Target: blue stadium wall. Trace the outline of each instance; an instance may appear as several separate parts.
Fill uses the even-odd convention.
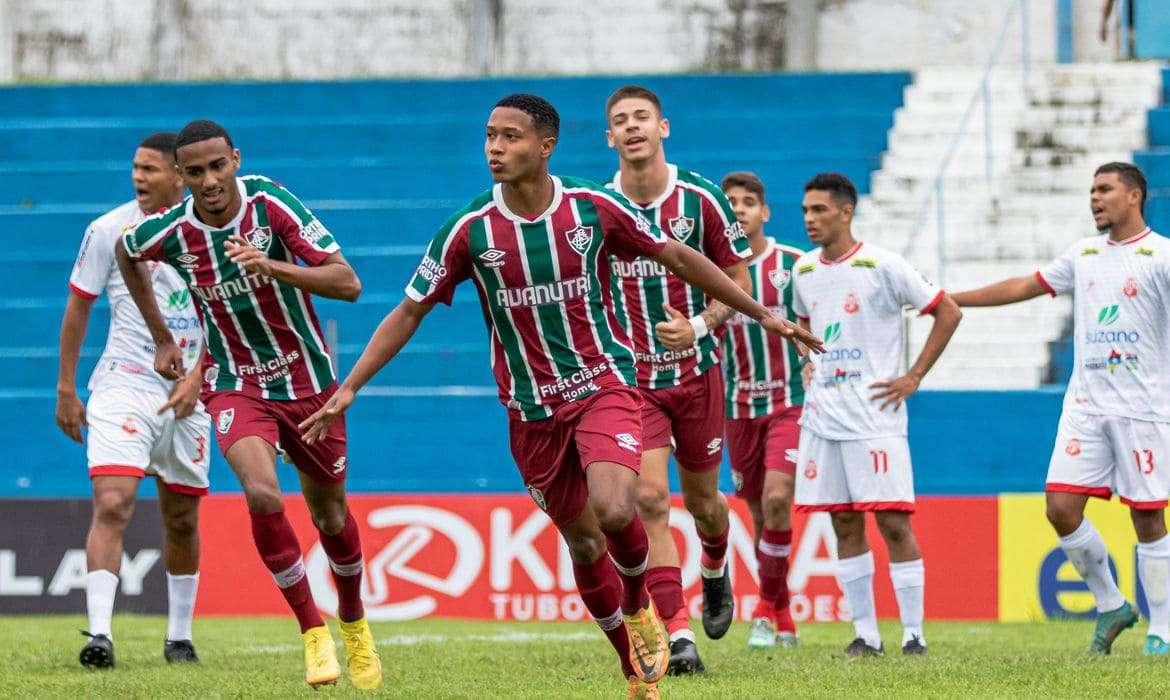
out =
[[[910,75],[895,73],[738,76],[487,80],[16,88],[0,89],[0,229],[14,258],[0,282],[0,355],[10,381],[0,393],[0,425],[4,425],[5,458],[0,466],[0,497],[86,496],[84,449],[68,441],[53,424],[57,336],[70,267],[86,223],[129,197],[128,167],[134,144],[151,131],[180,128],[189,118],[209,117],[225,123],[243,153],[242,173],[258,172],[282,181],[309,203],[338,237],[365,285],[359,304],[321,301],[318,311],[338,324],[341,371],[347,371],[380,318],[396,304],[425,243],[447,214],[490,184],[482,156],[482,123],[495,99],[512,91],[532,91],[547,96],[562,113],[562,138],[552,162],[554,171],[606,180],[616,168],[615,155],[605,148],[603,106],[606,95],[623,82],[638,82],[659,91],[672,124],[668,159],[717,181],[729,170],[752,169],[762,174],[774,212],[769,234],[798,244],[805,242],[798,212],[802,183],[824,169],[847,173],[865,193]],[[486,338],[474,293],[464,286],[452,307],[436,309],[407,351],[378,376],[349,414],[350,486],[351,491],[499,493],[523,489],[509,456],[504,409],[498,404],[487,364]],[[977,494],[1040,489],[1060,407],[1060,391],[924,392],[910,400],[911,436],[919,493]],[[105,340],[107,309],[99,301],[87,336],[79,381],[82,385]],[[238,491],[236,480],[217,453],[213,466],[212,492]],[[287,490],[297,489],[292,467],[283,467],[280,480]]]

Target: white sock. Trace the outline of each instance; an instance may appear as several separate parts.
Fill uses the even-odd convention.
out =
[[[118,576],[107,570],[102,569],[88,572],[85,579],[87,613],[89,622],[88,632],[93,635],[104,634],[112,639],[111,621],[115,597],[119,581]]]
[[[694,632],[688,626],[675,631],[669,635],[669,641],[674,642],[680,639],[686,639],[694,643],[696,640]]]
[[[1074,532],[1060,538],[1060,545],[1071,563],[1082,577],[1095,598],[1098,612],[1110,612],[1119,608],[1126,602],[1111,574],[1108,564],[1109,558],[1107,550],[1099,533],[1088,519],[1084,518],[1081,524]]]
[[[837,560],[837,578],[850,610],[856,634],[872,647],[880,647],[881,641],[878,629],[872,582],[875,568],[872,552],[868,551],[861,555]]]
[[[901,621],[903,626],[903,646],[916,636],[925,647],[925,640],[923,634],[924,604],[924,587],[925,577],[923,560],[920,558],[915,560],[890,564],[890,574],[899,608]]]
[[[1170,642],[1170,534],[1156,541],[1147,543],[1139,542],[1137,546],[1138,570],[1149,608],[1150,624],[1148,634],[1160,637],[1163,641]]]
[[[174,575],[167,571],[166,575],[168,592],[168,626],[166,640],[171,641],[192,640],[192,620],[199,578],[198,572],[188,575]]]

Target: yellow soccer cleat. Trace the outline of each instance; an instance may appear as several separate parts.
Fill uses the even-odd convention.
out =
[[[363,690],[372,690],[378,688],[382,681],[382,668],[374,640],[365,616],[353,622],[339,621],[342,637],[346,650],[348,675],[354,687]]]
[[[651,603],[648,607],[640,610],[634,614],[623,616],[628,632],[630,647],[630,660],[637,678],[644,683],[653,684],[663,677],[667,669],[670,655],[666,632]]]
[[[640,680],[635,676],[630,676],[628,680],[629,687],[627,696],[627,700],[660,700],[657,683],[646,683]]]
[[[340,676],[340,668],[336,653],[334,641],[327,627],[321,626],[311,628],[301,634],[305,649],[306,683],[315,688],[322,685],[335,684]]]

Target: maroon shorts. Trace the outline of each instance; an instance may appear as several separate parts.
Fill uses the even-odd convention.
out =
[[[347,466],[345,421],[343,415],[334,420],[325,436],[314,445],[307,445],[301,438],[298,424],[323,406],[336,390],[338,385],[333,384],[317,395],[295,400],[281,400],[261,399],[236,391],[218,391],[205,394],[204,401],[207,411],[211,416],[220,450],[226,456],[230,447],[241,438],[255,436],[262,438],[282,454],[282,458],[316,481],[327,483],[345,482]]]
[[[795,462],[787,460],[787,452],[798,450],[799,444],[801,406],[793,406],[753,419],[738,419],[726,421],[725,430],[734,486],[736,495],[747,500],[759,500],[762,496],[765,471],[777,471],[793,476],[795,472]]]
[[[592,463],[604,461],[624,465],[638,474],[642,450],[641,444],[640,399],[636,390],[622,386],[604,389],[586,398],[561,405],[549,419],[525,422],[512,415],[509,422],[511,451],[530,495],[559,528],[571,523],[581,514],[588,502],[588,490],[584,470]]]
[[[724,410],[724,398],[722,368],[713,366],[701,375],[688,377],[678,386],[655,390],[640,389],[643,401],[642,418],[644,449],[649,450],[673,445],[675,458],[680,468],[693,472],[703,472],[718,469],[722,461]]]

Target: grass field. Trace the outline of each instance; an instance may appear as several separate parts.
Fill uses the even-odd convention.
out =
[[[1125,632],[1109,658],[1087,659],[1081,655],[1091,630],[1091,622],[1024,624],[938,623],[928,625],[929,658],[909,660],[894,652],[885,658],[848,662],[841,655],[852,628],[843,624],[804,625],[800,649],[761,653],[746,650],[747,625],[738,623],[722,641],[699,641],[708,672],[700,678],[665,679],[660,686],[664,698],[885,697],[1167,697],[1170,693],[1170,659],[1147,659],[1140,654],[1145,631]],[[97,673],[82,669],[75,658],[84,640],[76,631],[86,625],[82,616],[0,617],[0,672],[4,697],[186,697],[353,697],[359,695],[344,677],[338,686],[314,692],[304,684],[299,638],[291,618],[197,618],[194,636],[203,663],[197,667],[168,667],[160,654],[166,620],[160,617],[117,615],[114,624],[118,668]],[[619,698],[625,691],[613,653],[594,625],[539,623],[512,624],[437,620],[373,625],[387,675],[378,695],[402,698]],[[895,650],[900,634],[896,624],[882,624],[888,651]]]

